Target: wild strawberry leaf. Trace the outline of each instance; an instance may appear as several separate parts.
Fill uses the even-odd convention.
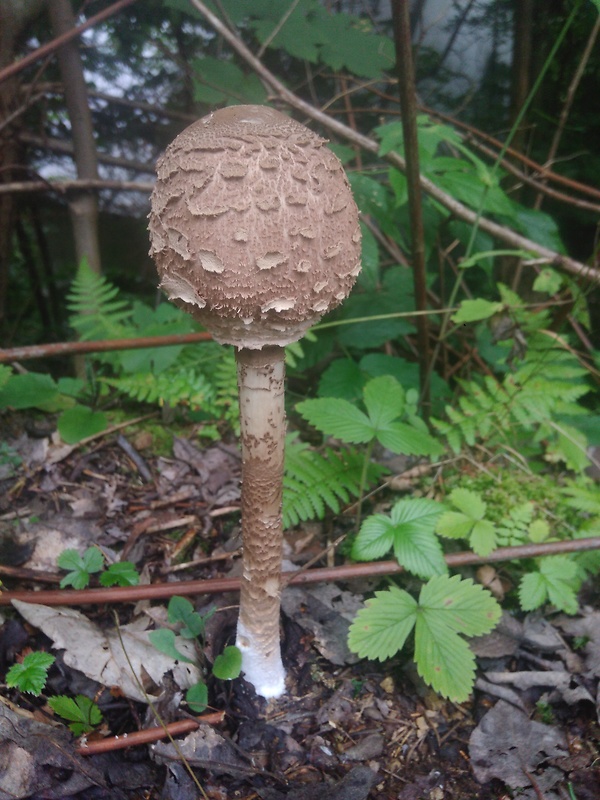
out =
[[[401,649],[414,626],[415,632],[415,659],[420,676],[439,693],[457,702],[465,701],[473,688],[475,659],[463,636],[481,635],[491,630],[500,618],[501,608],[488,592],[470,580],[461,580],[459,576],[450,577],[442,575],[433,577],[422,588],[418,603],[406,592],[395,587],[377,593],[357,615],[350,627],[348,643],[351,650],[361,656],[382,660],[393,655]]]
[[[21,663],[17,663],[11,666],[6,675],[6,685],[10,688],[17,688],[21,691],[38,696],[44,688],[47,678],[49,668],[55,662],[55,657],[48,653],[42,652],[33,652],[26,655]]]
[[[358,560],[370,560],[382,557],[391,549],[400,564],[409,571],[424,578],[445,573],[447,569],[439,541],[434,532],[435,522],[443,507],[435,501],[420,498],[400,500],[393,508],[390,516],[379,514],[373,515],[365,520],[353,544],[352,557]]]
[[[389,590],[376,592],[374,598],[366,601],[365,607],[358,612],[350,627],[348,642],[350,649],[361,657],[373,659],[384,660],[394,655],[402,648],[416,621],[417,604],[413,597],[405,591],[393,586]]]

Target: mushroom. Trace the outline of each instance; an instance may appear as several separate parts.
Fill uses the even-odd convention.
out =
[[[277,697],[284,692],[285,674],[281,658],[279,628],[283,532],[281,514],[285,426],[284,393],[284,349],[348,295],[360,270],[360,231],[357,208],[340,161],[326,146],[326,141],[298,122],[269,107],[244,105],[220,109],[189,126],[171,143],[157,165],[157,181],[151,198],[150,229],[151,249],[163,289],[169,298],[200,321],[218,342],[236,346],[241,421],[243,570],[236,643],[242,654],[242,671],[260,696]]]

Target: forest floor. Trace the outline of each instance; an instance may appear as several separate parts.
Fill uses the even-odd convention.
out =
[[[0,681],[10,666],[31,651],[46,650],[57,657],[40,697],[5,687],[0,688],[0,798],[53,798],[183,800],[196,797],[277,800],[499,800],[514,797],[530,800],[597,800],[600,796],[600,728],[598,724],[598,682],[600,678],[600,594],[593,586],[585,590],[579,615],[506,615],[496,631],[474,643],[479,668],[476,689],[469,702],[458,705],[441,699],[423,685],[407,657],[380,664],[356,660],[345,644],[349,621],[376,582],[367,581],[286,588],[283,600],[283,655],[288,674],[288,693],[279,701],[259,701],[246,681],[208,679],[209,716],[194,717],[182,702],[176,662],[164,678],[155,678],[164,655],[149,653],[145,629],[166,624],[167,599],[85,604],[40,602],[39,590],[57,589],[61,576],[56,561],[63,550],[98,546],[109,559],[134,561],[144,583],[176,582],[236,575],[239,568],[239,458],[236,447],[218,442],[204,446],[189,432],[167,449],[149,429],[101,437],[84,448],[56,445],[32,420],[17,415],[2,417],[0,437],[18,451],[22,464],[0,463],[0,560],[4,591],[0,637]],[[47,697],[68,694],[95,697],[105,719],[87,739],[87,748],[104,741],[105,752],[85,755],[86,743],[75,737],[47,705]],[[218,609],[207,622],[204,654],[209,663],[234,637],[237,599],[234,592],[189,595],[197,610]],[[286,559],[298,568],[309,563],[340,531],[319,522],[286,533]],[[189,719],[191,730],[175,739],[122,747],[137,730],[160,727],[129,668],[140,663],[139,676],[163,723]],[[7,604],[11,592],[26,590],[26,603]],[[128,651],[126,661],[118,657],[118,642]]]

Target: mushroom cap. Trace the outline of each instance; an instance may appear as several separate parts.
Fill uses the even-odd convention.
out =
[[[169,146],[157,164],[157,181],[151,197],[150,225],[151,251],[161,280],[160,285],[170,299],[193,314],[219,342],[254,349],[296,341],[327,312],[339,304],[348,295],[360,270],[360,231],[357,208],[340,161],[326,146],[326,141],[301,124],[274,109],[263,106],[235,106],[218,110],[187,127]]]

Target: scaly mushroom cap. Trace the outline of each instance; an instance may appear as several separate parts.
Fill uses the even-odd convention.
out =
[[[349,294],[360,268],[360,233],[357,208],[340,161],[326,146],[326,141],[298,122],[273,109],[261,106],[237,106],[221,109],[192,124],[173,141],[157,164],[158,179],[152,194],[150,220],[151,249],[165,293],[207,327],[218,342],[254,349],[293,342]]]

